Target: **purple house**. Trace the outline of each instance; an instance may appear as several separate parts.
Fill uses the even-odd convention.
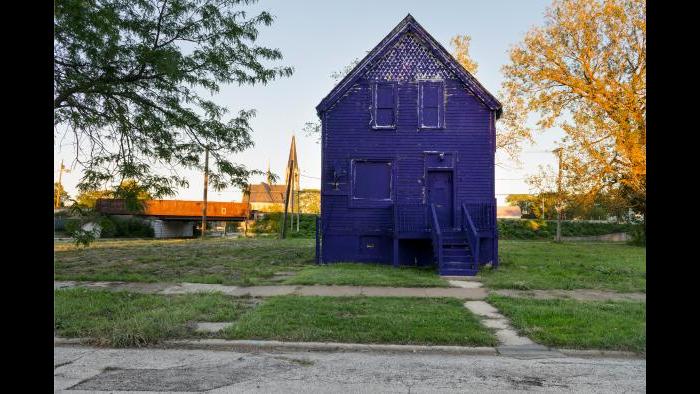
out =
[[[412,16],[408,15],[315,107],[322,123],[322,161],[320,262],[368,262],[414,266],[436,265],[441,275],[474,275],[484,263],[498,264],[494,175],[495,145],[495,121],[501,116],[501,104],[434,39]]]

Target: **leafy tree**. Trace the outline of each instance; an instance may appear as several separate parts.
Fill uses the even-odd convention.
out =
[[[66,203],[70,200],[70,196],[69,195],[64,189],[62,185],[58,184],[58,182],[54,182],[54,206],[57,206],[56,201],[58,198],[58,206],[61,207],[65,207]]]
[[[522,217],[527,217],[538,218],[541,217],[537,215],[536,211],[540,211],[537,207],[537,197],[529,194],[510,194],[506,196],[506,202],[511,206],[518,206],[521,211]]]
[[[54,100],[55,134],[62,130],[72,134],[76,148],[76,159],[85,169],[78,189],[83,192],[102,189],[108,183],[120,184],[123,179],[134,179],[155,196],[173,195],[177,186],[187,186],[187,180],[176,173],[178,168],[203,168],[203,151],[208,147],[212,160],[209,181],[214,190],[232,185],[242,187],[249,175],[261,173],[230,161],[231,156],[252,146],[250,119],[256,115],[254,110],[242,110],[232,115],[223,107],[206,98],[204,92],[215,94],[222,84],[265,84],[277,78],[290,76],[293,71],[291,67],[270,67],[270,63],[283,58],[279,50],[256,45],[260,26],[269,26],[274,19],[267,11],[250,16],[244,8],[255,0],[56,0],[55,4],[54,25]],[[155,163],[171,170],[167,176],[157,174],[152,169]]]
[[[95,209],[97,199],[124,199],[127,204],[127,209],[136,210],[141,206],[140,202],[153,198],[145,186],[141,186],[134,179],[128,179],[121,182],[118,186],[111,189],[82,191],[76,197],[76,202],[82,209]]]
[[[450,43],[453,48],[453,55],[459,64],[463,66],[468,72],[472,74],[476,74],[478,67],[478,63],[471,58],[469,54],[469,50],[471,39],[470,35],[457,35],[452,37]]]
[[[84,209],[94,209],[96,205],[96,201],[99,199],[107,199],[114,198],[114,194],[113,190],[91,190],[89,191],[82,191],[77,194],[75,201],[75,205],[79,206]]]
[[[300,198],[300,211],[303,213],[316,214],[320,214],[320,189],[304,189],[300,191],[299,200]]]
[[[523,41],[510,50],[510,63],[503,68],[505,80],[506,101],[523,104],[524,114],[537,115],[537,125],[542,128],[560,126],[567,135],[562,142],[564,170],[563,187],[567,192],[593,200],[600,191],[615,193],[625,190],[622,194],[628,196],[630,205],[635,205],[638,212],[645,212],[646,176],[646,8],[644,0],[555,0],[546,12],[544,26],[532,28],[526,35]],[[530,131],[520,118],[521,127],[529,135]]]

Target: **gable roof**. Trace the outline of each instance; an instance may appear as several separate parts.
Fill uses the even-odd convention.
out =
[[[422,39],[435,57],[444,63],[447,68],[454,73],[461,82],[468,87],[473,94],[488,108],[496,112],[496,119],[500,118],[502,111],[502,104],[487,90],[466,70],[456,60],[449,52],[422,27],[409,13],[387,36],[364,57],[334,88],[316,107],[317,112],[319,116],[333,105],[362,76],[363,72],[374,66],[392,47],[395,42],[408,32],[412,32]]]
[[[264,183],[251,185],[249,187],[249,194],[247,197],[248,202],[253,203],[265,202],[278,203],[284,203],[284,198],[286,191],[286,184],[278,185],[272,185],[262,182]]]

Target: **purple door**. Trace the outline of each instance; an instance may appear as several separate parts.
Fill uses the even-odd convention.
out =
[[[452,172],[444,171],[429,171],[427,175],[427,200],[428,206],[434,203],[440,227],[445,228],[451,228],[453,225],[453,189]]]

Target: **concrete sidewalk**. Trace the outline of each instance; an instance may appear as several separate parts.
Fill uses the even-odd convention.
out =
[[[383,296],[396,297],[447,297],[465,300],[482,300],[487,296],[487,292],[479,282],[470,282],[469,287],[429,288],[388,287],[354,286],[329,286],[315,285],[311,286],[291,285],[257,286],[246,287],[215,284],[187,283],[150,283],[128,282],[62,281],[54,281],[54,289],[70,288],[79,287],[84,288],[114,290],[124,290],[143,293],[168,295],[175,294],[190,294],[195,293],[218,292],[232,296],[268,297],[282,295],[323,296],[339,297],[346,296],[358,296],[379,297]]]

